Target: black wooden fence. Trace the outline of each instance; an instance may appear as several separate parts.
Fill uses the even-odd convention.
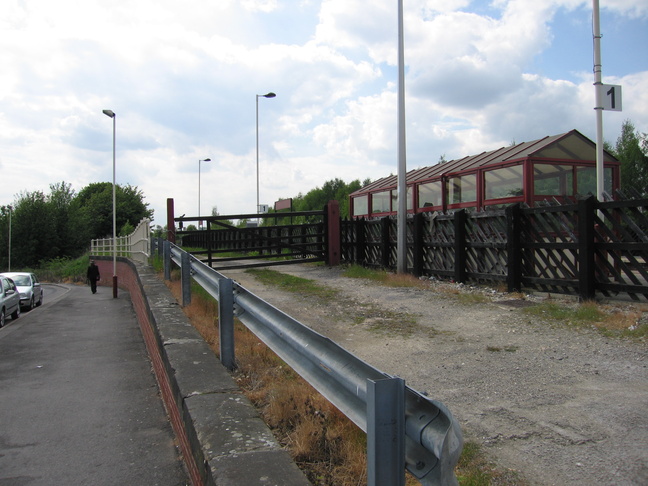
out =
[[[407,220],[408,270],[418,276],[435,276],[449,278],[459,282],[469,281],[505,285],[508,290],[534,289],[548,292],[577,295],[584,300],[594,299],[597,293],[610,297],[629,297],[635,300],[648,299],[648,200],[599,202],[592,196],[571,204],[526,208],[516,205],[500,210],[472,213],[463,210],[450,214],[420,213]],[[343,221],[341,225],[341,261],[391,269],[396,268],[397,221],[394,217],[380,219]]]
[[[307,211],[278,214],[212,216],[204,217],[179,217],[174,220],[183,223],[201,220],[206,222],[207,229],[198,231],[179,230],[175,233],[181,240],[182,246],[205,249],[192,251],[193,255],[201,256],[209,266],[215,269],[232,268],[243,268],[323,261],[327,261],[327,234],[325,230],[328,213],[324,211]],[[259,219],[275,219],[280,215],[283,219],[294,218],[301,223],[269,226],[235,227],[228,223],[231,219],[250,219],[252,215]]]

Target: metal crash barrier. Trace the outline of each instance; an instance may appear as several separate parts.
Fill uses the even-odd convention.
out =
[[[403,380],[378,370],[350,353],[328,338],[307,327],[171,243],[164,241],[163,247],[165,279],[170,279],[171,261],[181,268],[182,306],[188,305],[191,300],[191,282],[192,278],[218,301],[221,361],[229,370],[235,367],[233,322],[235,317],[326,398],[367,434],[368,482],[370,486],[387,485],[392,486],[405,485],[405,468],[424,485],[458,485],[454,470],[462,450],[463,442],[460,426],[444,405],[406,386]]]

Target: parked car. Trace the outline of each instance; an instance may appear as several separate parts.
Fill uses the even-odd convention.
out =
[[[22,272],[5,272],[0,275],[10,278],[16,285],[20,294],[20,304],[21,308],[29,310],[41,305],[43,300],[43,290],[39,281],[34,273]]]
[[[12,319],[17,319],[20,315],[20,295],[16,285],[11,278],[0,275],[0,327],[4,326],[6,320],[6,316],[11,315]]]

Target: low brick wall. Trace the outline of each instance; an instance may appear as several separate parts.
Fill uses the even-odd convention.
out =
[[[118,285],[129,292],[165,405],[193,486],[269,485],[306,486],[310,483],[292,460],[288,452],[281,447],[249,401],[242,393],[229,373],[188,320],[166,286],[155,274],[151,266],[120,258],[117,262]],[[101,276],[100,285],[112,288],[113,263],[110,257],[95,257]]]

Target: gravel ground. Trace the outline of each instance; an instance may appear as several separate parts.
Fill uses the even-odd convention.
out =
[[[523,300],[513,300],[510,295],[444,283],[432,283],[430,289],[389,288],[367,281],[341,277],[341,269],[307,265],[289,265],[276,270],[316,281],[342,291],[334,303],[321,303],[266,287],[241,270],[231,270],[224,273],[272,304],[381,370],[402,377],[409,386],[443,402],[453,413],[462,426],[465,438],[477,440],[499,467],[514,470],[531,485],[648,485],[648,356],[646,344],[604,337],[594,330],[567,328],[524,313],[521,307],[527,303],[548,299],[547,295],[532,295]],[[461,304],[457,292],[487,292],[489,302]],[[634,305],[633,309],[643,312],[641,322],[646,326],[648,307]]]

